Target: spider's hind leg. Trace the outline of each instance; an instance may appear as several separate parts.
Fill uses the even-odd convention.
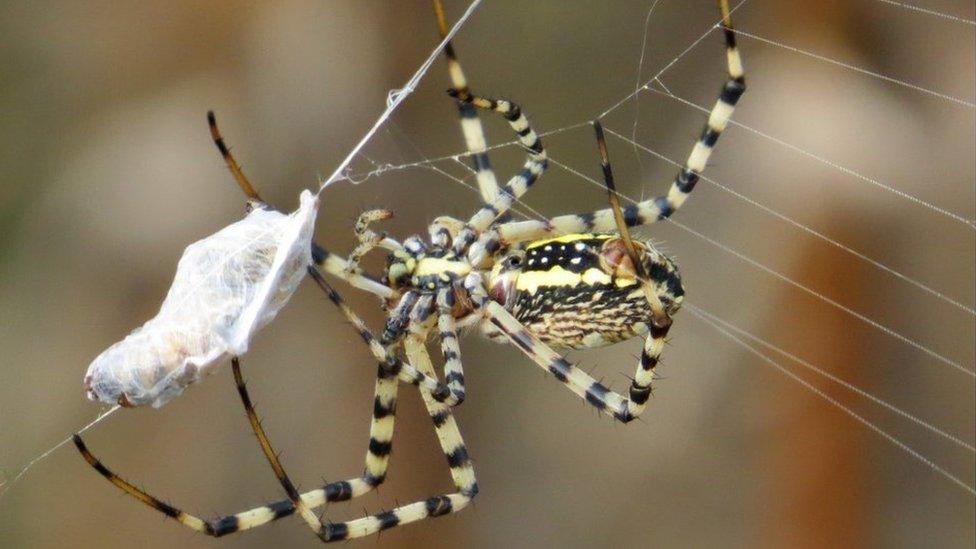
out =
[[[436,434],[448,463],[456,492],[438,495],[384,512],[349,521],[326,525],[328,540],[351,539],[370,535],[383,530],[413,522],[454,513],[466,507],[479,492],[472,463],[449,405],[434,399],[428,390],[421,388],[421,394],[435,428]],[[424,374],[434,376],[434,371],[424,343],[425,335],[411,334],[404,339],[405,351],[410,361]]]
[[[344,501],[361,496],[373,490],[385,480],[393,434],[398,384],[397,377],[381,366],[378,371],[374,395],[374,405],[364,471],[361,476],[344,481],[333,482],[299,495],[305,507],[309,509],[319,507],[328,502]],[[217,537],[253,528],[294,514],[295,508],[294,502],[289,499],[279,501],[234,514],[207,520],[192,515],[162,501],[118,476],[98,460],[87,448],[80,436],[75,435],[74,443],[86,461],[104,477],[131,496],[191,529],[212,536]]]

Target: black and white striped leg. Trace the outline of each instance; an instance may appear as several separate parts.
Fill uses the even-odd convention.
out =
[[[518,105],[507,100],[483,98],[456,90],[449,90],[449,94],[461,101],[477,108],[489,110],[502,114],[516,133],[521,143],[528,150],[528,157],[521,171],[511,178],[492,202],[486,202],[469,220],[466,226],[455,240],[454,249],[459,255],[463,254],[480,233],[484,231],[502,215],[508,212],[514,202],[524,195],[545,170],[547,165],[547,156],[541,141],[532,128]]]
[[[392,375],[397,376],[400,381],[417,386],[430,392],[435,399],[450,406],[456,405],[457,401],[446,384],[440,382],[436,377],[424,373],[418,370],[412,365],[402,361],[386,349],[367,327],[365,323],[345,302],[342,298],[317,271],[310,270],[311,276],[328,297],[340,310],[357,331],[377,361]]]
[[[375,278],[365,273],[360,269],[354,269],[351,273],[348,269],[349,260],[313,244],[312,257],[314,267],[332,275],[359,289],[375,295],[384,300],[392,299],[395,295],[395,291]]]
[[[389,346],[399,340],[409,327],[410,315],[416,305],[419,298],[419,293],[412,291],[407,291],[401,297],[397,304],[389,314],[379,341],[385,346]]]
[[[438,318],[438,336],[444,360],[444,380],[460,404],[466,399],[466,391],[455,320],[453,313],[455,305],[455,297],[453,289],[447,288],[439,291],[437,296]]]
[[[391,510],[349,521],[325,525],[329,541],[358,538],[398,526],[459,511],[467,506],[478,493],[478,487],[471,461],[450,407],[436,400],[422,387],[421,392],[434,425],[442,450],[446,456],[456,491],[451,493],[434,496],[424,500],[397,507]],[[425,347],[423,335],[410,334],[403,340],[408,359],[427,375],[434,375],[434,371]]]
[[[462,132],[467,150],[470,154],[473,167],[483,203],[492,203],[500,193],[496,175],[492,168],[486,151],[487,145],[483,128],[477,111],[472,105],[462,102],[457,102]],[[449,41],[445,46],[444,51],[453,88],[465,94],[469,93],[468,84],[452,43]],[[442,40],[447,36],[448,28],[445,18],[442,4],[440,0],[434,0],[433,3],[440,36]]]
[[[429,225],[428,230],[431,243],[440,248],[445,249],[450,248],[454,238],[464,228],[465,224],[463,221],[447,216],[439,216]]]
[[[398,383],[396,377],[390,375],[384,367],[379,367],[375,388],[369,447],[367,451],[363,475],[344,481],[334,482],[301,494],[301,500],[307,509],[314,509],[328,502],[344,501],[364,495],[374,489],[385,480],[393,433]],[[250,510],[209,520],[204,520],[177,509],[129,483],[108,469],[90,453],[81,438],[76,435],[74,441],[76,446],[88,463],[111,482],[133,497],[179,522],[190,529],[212,536],[217,537],[256,527],[294,514],[296,505],[290,500],[283,500],[257,507]]]
[[[346,273],[354,273],[358,271],[359,263],[364,256],[375,248],[380,247],[392,250],[402,249],[401,245],[384,233],[377,233],[368,228],[371,222],[389,219],[394,215],[390,210],[376,209],[362,212],[355,223],[354,232],[359,243],[349,255],[346,268]]]
[[[662,329],[651,328],[645,343],[635,377],[631,384],[628,399],[612,391],[585,372],[573,365],[532,334],[498,303],[488,300],[483,302],[482,309],[490,322],[507,336],[511,342],[538,365],[550,373],[576,394],[602,412],[624,423],[630,422],[642,413],[650,396],[654,372],[662,350],[669,325]]]
[[[435,296],[431,294],[424,294],[419,298],[411,311],[409,327],[410,331],[414,333],[427,333],[426,325],[435,309]]]
[[[726,46],[728,79],[724,85],[701,134],[688,157],[684,166],[675,177],[667,194],[626,207],[623,211],[626,223],[631,227],[652,223],[670,216],[681,207],[696,185],[721,134],[725,129],[737,103],[746,89],[743,67],[732,24],[727,0],[718,0],[723,20],[723,30]],[[607,232],[615,230],[615,223],[610,208],[589,213],[565,215],[542,221],[531,220],[499,224],[490,231],[481,235],[471,247],[467,257],[474,264],[478,264],[499,247],[525,241],[576,233]]]

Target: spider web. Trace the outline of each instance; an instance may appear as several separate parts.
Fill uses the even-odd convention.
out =
[[[927,332],[897,321],[897,311],[866,311],[848,296],[837,296],[828,285],[804,279],[793,269],[773,262],[764,250],[753,251],[743,240],[725,240],[720,226],[706,220],[685,218],[707,192],[752,217],[767,217],[780,230],[796,231],[795,242],[817,241],[872,272],[872,281],[882,276],[888,292],[915,292],[912,303],[926,303],[937,311],[934,318],[971,326],[976,315],[970,299],[923,276],[924,268],[878,256],[870,247],[851,243],[852,238],[837,235],[821,217],[794,214],[768,197],[777,195],[755,196],[745,181],[762,178],[759,172],[735,178],[706,171],[690,203],[666,224],[671,235],[684,233],[721,261],[738,262],[760,280],[759,287],[773,288],[792,299],[809,299],[820,303],[859,334],[870,334],[872,340],[890,339],[903,349],[907,361],[919,369],[943,368],[938,373],[972,388],[974,373],[973,357],[948,346]],[[536,126],[550,153],[550,171],[514,210],[521,217],[539,219],[556,214],[604,207],[596,198],[603,183],[592,175],[595,156],[587,156],[589,124],[594,117],[606,120],[615,168],[630,162],[632,171],[645,176],[656,162],[672,171],[681,166],[695,131],[709,111],[711,98],[725,73],[709,69],[702,79],[707,93],[688,92],[686,64],[719,55],[717,21],[701,26],[683,48],[657,63],[648,57],[648,29],[668,3],[655,0],[648,5],[635,87],[597,110],[558,115],[563,124]],[[755,316],[712,312],[729,309],[726,303],[698,300],[693,293],[684,310],[748,355],[752,363],[769,365],[968,493],[976,495],[972,478],[939,463],[927,452],[909,444],[835,394],[839,388],[952,445],[970,467],[976,450],[966,437],[908,410],[896,401],[880,397],[824,367],[825,355],[803,355],[757,330]],[[427,156],[424,123],[398,111],[421,86],[440,53],[435,49],[402,88],[391,91],[385,110],[339,166],[319,184],[319,194],[347,182],[365,186],[395,180],[409,174],[435,175],[442,181],[477,192],[465,151],[458,148]],[[735,161],[722,153],[730,141],[753,137],[758,144],[753,149],[765,155],[789,155],[844,180],[854,194],[888,196],[884,204],[893,204],[908,222],[923,216],[926,222],[970,242],[976,229],[970,205],[944,206],[946,201],[910,190],[855,163],[820,152],[821,148],[739,116],[738,110],[717,149],[718,163]],[[972,119],[976,105],[971,100],[881,69],[798,45],[749,26],[761,0],[745,0],[732,6],[749,79],[758,52],[774,52],[794,61],[811,63],[820,71],[838,71],[845,78],[858,78],[896,94],[913,94]],[[667,102],[664,109],[694,121],[672,153],[639,131],[651,125],[644,105],[652,101]],[[946,26],[945,32],[964,34],[976,26],[972,20],[915,5],[885,0],[864,0],[906,18],[931,18]],[[593,185],[593,191],[573,210],[552,209],[545,198],[550,180],[559,178],[572,192]],[[637,183],[620,195],[632,204],[648,194],[663,192],[667,177],[632,177]],[[519,157],[517,142],[500,133],[488,150],[503,156],[496,169],[502,181],[509,172],[505,159]],[[453,37],[476,13],[481,2],[476,0],[458,18],[449,37]],[[68,439],[34,459],[0,489],[0,496],[32,466],[62,446]],[[458,37],[462,63],[471,72],[475,65],[467,58],[463,34]],[[469,202],[450,214],[461,217],[477,201],[473,193]],[[116,411],[114,407],[80,429],[82,433]],[[570,142],[582,143],[578,147],[580,154],[559,151]],[[742,105],[755,101],[756,78]],[[541,102],[524,101],[523,105],[531,116]],[[451,134],[442,117],[436,119],[440,134]],[[971,432],[974,418],[968,413],[966,432]],[[483,79],[469,73],[477,90]],[[495,123],[483,116],[486,126]]]

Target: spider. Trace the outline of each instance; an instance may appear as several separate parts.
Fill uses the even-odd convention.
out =
[[[455,51],[448,41],[445,50],[463,132],[485,203],[466,221],[440,216],[428,227],[429,239],[414,235],[400,241],[369,229],[369,224],[392,216],[386,209],[363,212],[354,229],[360,243],[346,260],[314,244],[309,275],[354,326],[378,362],[370,435],[363,475],[300,494],[280,463],[253,409],[237,357],[232,359],[233,376],[253,430],[288,499],[208,521],[183,512],[125,481],[94,457],[77,434],[73,440],[84,458],[104,477],[132,496],[190,528],[215,537],[252,528],[298,512],[322,541],[357,538],[404,524],[457,512],[466,507],[479,491],[471,461],[451,409],[465,399],[465,383],[457,335],[462,327],[479,326],[493,340],[509,342],[597,410],[626,424],[644,412],[649,401],[654,374],[673,315],[679,309],[684,293],[676,265],[649,242],[633,241],[627,229],[668,218],[686,201],[745,87],[744,74],[736,43],[727,0],[719,0],[728,64],[728,78],[695,146],[665,195],[620,208],[601,124],[593,121],[610,207],[589,213],[558,216],[544,221],[507,221],[507,212],[546,171],[546,150],[518,105],[508,100],[483,98],[470,92]],[[328,502],[349,500],[372,491],[384,481],[392,445],[398,387],[401,381],[418,386],[447,460],[456,491],[345,522],[324,522],[311,510]],[[607,345],[644,335],[644,345],[627,396],[617,394],[565,359],[551,347],[588,348]],[[528,155],[522,169],[500,188],[485,152],[485,142],[477,112],[483,109],[504,116]],[[377,338],[325,278],[323,272],[381,297],[387,311],[387,322]],[[226,147],[211,112],[209,119],[212,137],[248,201],[264,204]],[[357,264],[364,255],[377,247],[389,251],[383,277],[369,277]],[[444,359],[443,382],[436,375],[426,344],[431,335],[438,342]],[[434,2],[442,38],[447,30],[439,0]]]

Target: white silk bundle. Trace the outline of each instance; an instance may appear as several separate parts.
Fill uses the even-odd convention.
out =
[[[157,408],[182,393],[185,388],[213,371],[214,366],[227,358],[244,354],[254,334],[273,319],[294,293],[311,263],[311,241],[318,205],[318,197],[304,190],[297,211],[289,215],[266,208],[256,208],[241,220],[187,247],[179,261],[172,285],[156,316],[99,355],[91,364],[84,379],[88,399],[126,406],[152,405]]]

